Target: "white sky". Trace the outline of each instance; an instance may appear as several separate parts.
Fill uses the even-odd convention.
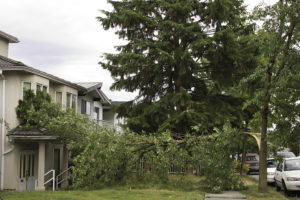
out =
[[[110,99],[117,101],[123,101],[133,99],[137,93],[133,93],[110,91],[109,88],[113,81],[108,71],[104,70],[97,63],[102,60],[101,55],[107,52],[114,52],[114,46],[122,43],[112,31],[104,31],[100,23],[95,18],[100,15],[99,10],[108,10],[110,7],[105,0],[0,0],[0,30],[17,37],[20,41],[20,43],[10,45],[9,57],[21,61],[30,66],[52,74],[73,82],[103,82],[103,90]],[[244,0],[251,10],[256,5],[262,0]],[[267,4],[275,2],[277,0],[263,0]]]

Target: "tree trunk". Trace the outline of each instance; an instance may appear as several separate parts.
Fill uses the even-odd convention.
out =
[[[268,191],[267,184],[267,134],[268,120],[269,110],[270,96],[271,78],[272,74],[271,71],[271,67],[269,67],[266,73],[266,79],[264,91],[265,97],[264,102],[262,106],[261,113],[261,142],[259,150],[259,182],[258,191],[261,193],[265,193]]]

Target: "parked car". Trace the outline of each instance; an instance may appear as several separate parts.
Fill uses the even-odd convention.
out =
[[[296,157],[294,153],[293,152],[289,152],[279,151],[281,152],[277,152],[277,156],[280,156],[284,158],[291,158]]]
[[[274,158],[271,158],[267,159],[267,182],[270,183],[274,183],[275,181],[274,176],[275,178],[275,174],[277,163],[277,162]]]
[[[252,172],[258,172],[259,170],[259,155],[255,153],[248,153],[247,155],[246,153],[245,160],[245,164],[247,164],[249,169],[249,173]]]
[[[276,190],[279,191],[282,189],[284,190],[286,194],[289,194],[289,191],[300,191],[300,157],[296,157],[292,158],[286,158],[278,164],[275,173],[275,178]]]

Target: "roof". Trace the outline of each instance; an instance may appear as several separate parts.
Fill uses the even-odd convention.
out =
[[[126,101],[112,101],[112,105],[118,106],[122,104],[128,102]]]
[[[54,140],[60,137],[58,136],[50,133],[46,133],[45,130],[41,129],[23,130],[19,128],[21,127],[17,127],[13,129],[6,135],[11,139],[22,139],[29,140],[27,139],[34,140]]]
[[[89,88],[93,87],[97,87],[97,86],[101,88],[102,86],[102,82],[79,82],[81,83],[76,83],[79,85],[88,89]]]
[[[82,82],[80,83],[76,83],[79,85],[86,88],[88,90],[84,93],[96,92],[97,96],[99,96],[103,101],[104,102],[111,104],[111,102],[109,98],[105,95],[101,89],[102,85],[102,82]]]
[[[19,41],[17,38],[4,32],[0,30],[0,38],[4,38],[4,39],[8,40],[9,43],[18,43]]]
[[[80,91],[85,91],[86,89],[86,88],[71,82],[67,81],[63,79],[47,73],[34,68],[30,67],[19,61],[14,60],[1,55],[0,56],[0,70],[11,71],[25,71],[31,73],[36,74],[43,77],[58,83],[61,83],[67,85]]]
[[[11,59],[4,56],[0,55],[0,68],[3,67],[8,67],[19,66],[23,65],[24,67],[24,64],[22,62]]]

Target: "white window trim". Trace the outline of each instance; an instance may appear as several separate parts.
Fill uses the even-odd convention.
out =
[[[30,83],[31,85],[30,90],[32,90],[32,82],[30,81],[22,81],[21,92],[21,98],[23,101],[24,93],[23,89],[24,87],[24,83]]]

